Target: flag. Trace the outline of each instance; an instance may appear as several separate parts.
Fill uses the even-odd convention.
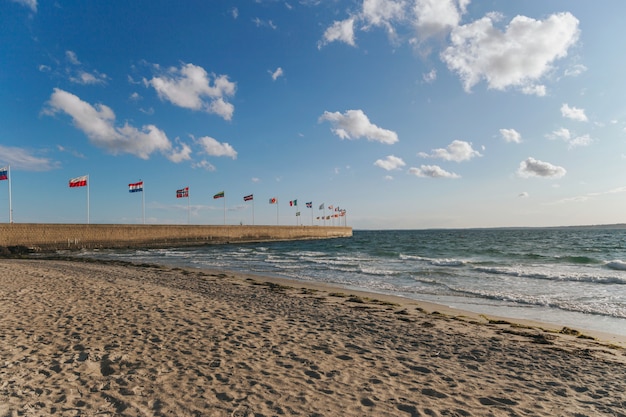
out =
[[[333,210],[333,205],[330,205],[327,207],[329,210]]]
[[[277,203],[277,199],[275,198],[270,198],[269,200],[269,204],[275,204]]]
[[[224,198],[225,196],[225,195],[224,191],[220,191],[222,192],[217,193],[212,197],[215,199]]]
[[[177,190],[176,193],[176,198],[188,198],[189,196],[189,187],[185,187],[185,188]]]
[[[296,211],[296,216],[300,216],[300,211],[298,211],[297,213]]]
[[[307,202],[306,205],[307,208],[312,208],[312,202]]]
[[[73,178],[69,180],[69,186],[70,188],[87,186],[87,176],[83,176],[79,177]]]
[[[249,194],[251,195],[244,196],[243,199],[245,201],[249,201],[253,200],[253,194]]]
[[[2,167],[4,168],[0,168],[0,180],[8,180],[8,167]]]
[[[140,181],[140,182],[128,184],[129,188],[129,192],[133,193],[134,192],[142,192],[143,190],[143,181]]]
[[[293,200],[289,202],[290,206],[297,206],[297,200]]]
[[[319,206],[319,210],[323,210],[324,208],[324,203],[323,203]]]

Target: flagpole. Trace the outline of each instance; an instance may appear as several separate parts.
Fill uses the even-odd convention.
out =
[[[277,210],[277,227],[279,224],[279,204],[277,200],[276,204]]]
[[[88,174],[87,176],[87,224],[90,224],[90,220],[89,213],[90,209],[89,202],[90,198],[89,197],[90,192],[89,187],[90,189],[90,179]]]
[[[188,208],[187,219],[187,223],[189,226],[190,222],[190,197],[188,192],[187,194]]]
[[[140,180],[142,183],[142,217],[143,223],[145,226],[145,183],[141,180]]]
[[[224,225],[226,225],[226,211],[225,196],[223,198],[224,202],[223,200],[224,213],[223,211],[224,215]]]
[[[12,214],[13,214],[12,209],[12,196],[11,185],[12,177],[10,168],[10,164],[8,167],[8,182],[9,202],[9,217],[10,223],[13,223],[13,219]]]
[[[252,225],[256,224],[255,223],[254,214],[254,197],[253,199],[252,202],[253,200],[252,207],[253,205],[252,216]]]

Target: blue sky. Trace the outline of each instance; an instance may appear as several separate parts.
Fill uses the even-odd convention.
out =
[[[69,188],[68,179],[89,174],[89,218],[91,223],[142,223],[142,194],[128,192],[128,185],[143,179],[146,223],[187,224],[215,224],[237,224],[311,224],[321,204],[345,208],[349,225],[359,229],[458,227],[539,226],[615,223],[626,221],[626,119],[624,57],[626,3],[616,0],[603,2],[602,8],[583,0],[526,1],[414,0],[316,1],[86,1],[0,0],[0,167],[10,165],[14,222],[86,223],[88,188]],[[9,222],[8,180],[0,182],[0,221]],[[189,187],[189,200],[175,198],[177,189]],[[226,199],[212,199],[221,190]],[[253,193],[253,203],[242,199]],[[274,196],[279,205],[268,204]]]

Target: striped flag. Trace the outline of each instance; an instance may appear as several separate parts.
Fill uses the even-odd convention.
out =
[[[176,198],[188,198],[189,196],[189,187],[186,187],[182,189],[178,189],[176,192]]]
[[[8,167],[2,167],[4,168],[0,168],[0,181],[3,180],[8,180]]]
[[[217,193],[212,197],[215,199],[223,198],[225,197],[225,193],[226,192],[222,191]]]
[[[243,199],[245,201],[249,201],[253,200],[253,194],[249,194],[251,195],[244,196]]]
[[[70,188],[87,186],[87,176],[83,176],[79,177],[73,178],[69,180],[69,186]]]
[[[140,181],[140,182],[128,184],[130,193],[138,192],[142,192],[143,190],[143,181]]]
[[[293,200],[289,202],[290,206],[297,206],[297,199],[295,200]]]

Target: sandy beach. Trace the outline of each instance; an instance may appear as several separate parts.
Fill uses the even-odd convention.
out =
[[[0,259],[0,416],[309,416],[626,416],[626,351],[623,339],[606,335],[594,338],[571,329],[561,333],[552,328],[462,314],[418,302],[311,285],[222,272],[117,263],[40,260]]]

